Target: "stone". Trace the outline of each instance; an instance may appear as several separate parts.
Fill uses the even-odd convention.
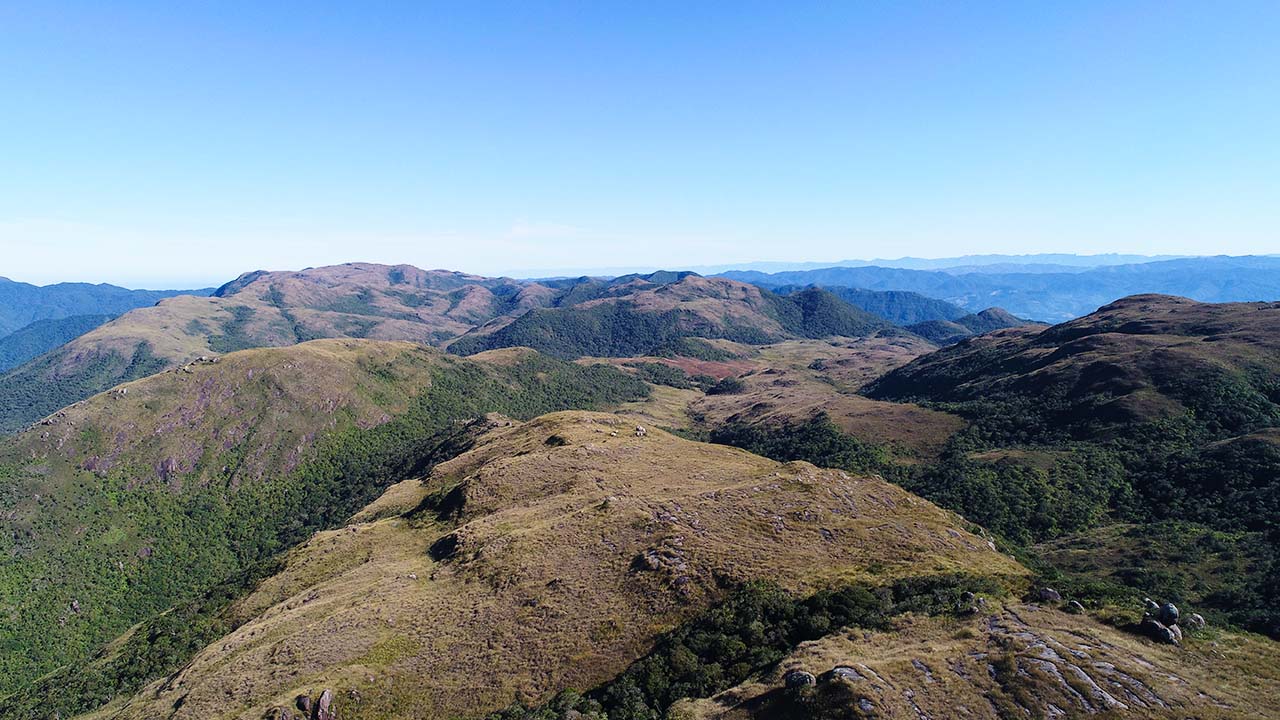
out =
[[[312,702],[310,696],[306,694],[299,694],[295,699],[296,707],[301,711],[309,716],[312,708]]]
[[[1164,643],[1178,645],[1181,641],[1181,631],[1176,626],[1167,626],[1155,618],[1149,615],[1143,617],[1140,627],[1142,632],[1152,639]]]
[[[333,693],[331,689],[326,688],[321,694],[316,704],[315,713],[315,720],[336,720],[336,713],[332,711],[331,706],[333,698]]]
[[[1056,603],[1061,602],[1062,598],[1059,592],[1054,589],[1049,587],[1045,587],[1040,589],[1037,594],[1039,601],[1049,603],[1049,602]]]
[[[794,689],[812,686],[816,685],[816,679],[814,675],[808,672],[801,670],[791,670],[786,673],[783,678],[785,687],[789,689]]]
[[[1205,628],[1207,624],[1203,616],[1197,613],[1194,613],[1186,618],[1185,624],[1191,629],[1196,630],[1200,630]]]
[[[636,437],[646,437],[647,433],[646,429],[642,426],[636,426],[635,433]]]
[[[1171,625],[1176,624],[1180,616],[1180,611],[1172,602],[1167,602],[1161,606],[1156,616],[1159,621],[1166,625]]]
[[[1082,604],[1077,601],[1073,600],[1066,603],[1066,610],[1073,614],[1085,614],[1085,609]]]
[[[847,666],[837,666],[822,674],[819,679],[823,682],[829,682],[837,679],[841,679],[852,682],[860,681],[864,679],[855,669]]]
[[[1161,606],[1150,598],[1144,598],[1144,605],[1147,612],[1153,615],[1157,615],[1159,613]]]

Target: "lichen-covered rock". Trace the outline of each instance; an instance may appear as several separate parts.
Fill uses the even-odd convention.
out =
[[[1036,595],[1037,599],[1041,602],[1050,603],[1057,603],[1062,601],[1062,597],[1060,593],[1051,587],[1040,588]]]
[[[332,690],[326,688],[321,694],[316,704],[315,713],[315,720],[336,720],[336,714],[331,708],[333,697]]]
[[[789,689],[796,689],[806,687],[815,686],[817,682],[815,676],[808,672],[801,670],[791,670],[784,675],[784,685]]]

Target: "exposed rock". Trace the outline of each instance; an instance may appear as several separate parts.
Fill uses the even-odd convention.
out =
[[[789,689],[794,689],[812,686],[816,685],[817,681],[814,675],[808,672],[801,670],[791,670],[786,673],[783,678],[785,687]]]
[[[332,690],[326,688],[321,694],[316,704],[314,720],[336,720],[336,714],[331,708],[333,696]]]
[[[1084,606],[1076,600],[1072,600],[1066,604],[1065,609],[1072,614],[1084,614],[1085,610]]]
[[[852,682],[860,681],[864,679],[854,668],[846,666],[837,666],[822,674],[819,679],[824,682],[840,679],[846,680]]]
[[[1140,628],[1144,634],[1156,641],[1176,645],[1180,644],[1181,638],[1181,631],[1176,626],[1167,626],[1151,615],[1148,615],[1143,618]]]
[[[1040,588],[1036,595],[1037,599],[1041,602],[1048,603],[1058,603],[1062,601],[1062,597],[1060,593],[1051,587]]]
[[[1166,625],[1171,625],[1176,624],[1180,616],[1180,611],[1173,603],[1167,602],[1161,606],[1156,617],[1160,622]]]
[[[1194,613],[1187,617],[1185,623],[1190,628],[1194,630],[1199,630],[1206,627],[1206,622],[1203,616],[1197,613]]]
[[[647,433],[646,429],[642,426],[636,426],[635,433],[636,437],[646,437]]]
[[[309,716],[312,709],[312,702],[310,696],[306,694],[301,694],[296,697],[295,702],[297,708]]]
[[[1160,604],[1149,598],[1143,598],[1146,612],[1157,616],[1161,608]]]

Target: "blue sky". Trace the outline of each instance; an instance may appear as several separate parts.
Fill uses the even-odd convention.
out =
[[[0,5],[0,275],[33,282],[92,280],[143,286],[216,283],[252,268],[285,269],[353,260],[401,262],[491,274],[543,268],[721,264],[731,262],[1064,251],[1193,254],[1280,253],[1280,3],[1079,2],[1061,3],[691,3],[687,2],[449,3],[11,2]]]

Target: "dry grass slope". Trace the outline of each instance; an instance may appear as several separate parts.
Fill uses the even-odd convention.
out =
[[[610,678],[648,650],[657,636],[712,602],[734,583],[764,577],[800,593],[843,581],[961,570],[1020,582],[1025,570],[961,528],[960,519],[878,479],[853,477],[802,463],[780,464],[730,448],[686,441],[656,430],[638,437],[632,422],[611,414],[565,411],[520,424],[498,419],[482,443],[419,480],[405,480],[352,519],[349,527],[319,534],[291,553],[285,571],[265,582],[235,608],[249,622],[199,654],[183,672],[99,713],[98,717],[259,718],[272,706],[289,706],[298,693],[333,686],[342,718],[439,718],[482,715],[519,697],[537,701],[564,687],[589,687]]]

